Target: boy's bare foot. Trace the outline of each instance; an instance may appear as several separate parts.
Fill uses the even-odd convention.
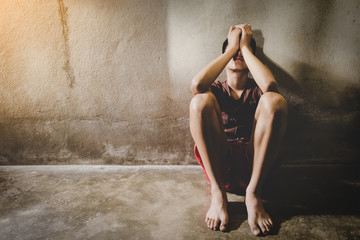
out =
[[[246,206],[248,215],[248,222],[251,230],[254,235],[258,235],[262,232],[261,231],[265,234],[269,233],[271,230],[273,226],[272,220],[263,207],[261,198],[256,195],[255,193],[247,192],[246,191],[245,202]]]
[[[222,231],[227,231],[228,227],[228,219],[227,204],[227,200],[226,193],[221,191],[222,190],[215,190],[213,191],[212,192],[211,201],[211,205],[206,215],[205,221],[207,225],[210,229],[215,230],[219,229]]]

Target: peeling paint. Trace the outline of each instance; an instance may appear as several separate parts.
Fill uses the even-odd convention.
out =
[[[68,87],[73,88],[75,82],[75,78],[73,69],[70,63],[70,51],[69,47],[68,36],[69,28],[67,22],[68,15],[67,12],[68,8],[64,5],[63,0],[58,0],[59,8],[59,12],[62,28],[62,34],[64,39],[64,43],[65,47],[64,52],[66,61],[65,62],[63,68],[67,74],[67,77],[70,83]]]

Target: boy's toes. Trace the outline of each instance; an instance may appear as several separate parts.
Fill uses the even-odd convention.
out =
[[[251,230],[253,234],[257,236],[261,233],[258,227],[257,226],[253,226],[252,228],[251,226]]]

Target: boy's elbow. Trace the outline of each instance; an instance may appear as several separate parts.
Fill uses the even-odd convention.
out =
[[[192,81],[190,89],[193,94],[195,95],[199,93],[198,90],[198,86],[195,82],[194,84],[194,81]]]
[[[271,81],[264,89],[263,91],[264,93],[267,92],[279,92],[277,82],[275,81]]]
[[[191,90],[194,95],[206,92],[206,89],[204,92],[204,90],[199,83],[198,83],[194,80],[193,79],[191,86]]]

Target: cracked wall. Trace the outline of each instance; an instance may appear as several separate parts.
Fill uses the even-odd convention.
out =
[[[221,46],[230,25],[249,21],[255,29],[254,36],[258,43],[257,55],[273,72],[290,106],[289,125],[284,152],[284,162],[303,162],[321,159],[344,162],[358,158],[357,142],[359,117],[359,1],[353,1],[251,1],[217,1],[213,0],[187,1],[166,0],[148,1],[134,0],[77,1],[69,0],[47,1],[18,1],[2,0],[0,6],[0,83],[0,164],[196,164],[192,152],[193,143],[188,128],[188,107],[191,97],[189,87],[191,79],[203,66],[221,53]]]

